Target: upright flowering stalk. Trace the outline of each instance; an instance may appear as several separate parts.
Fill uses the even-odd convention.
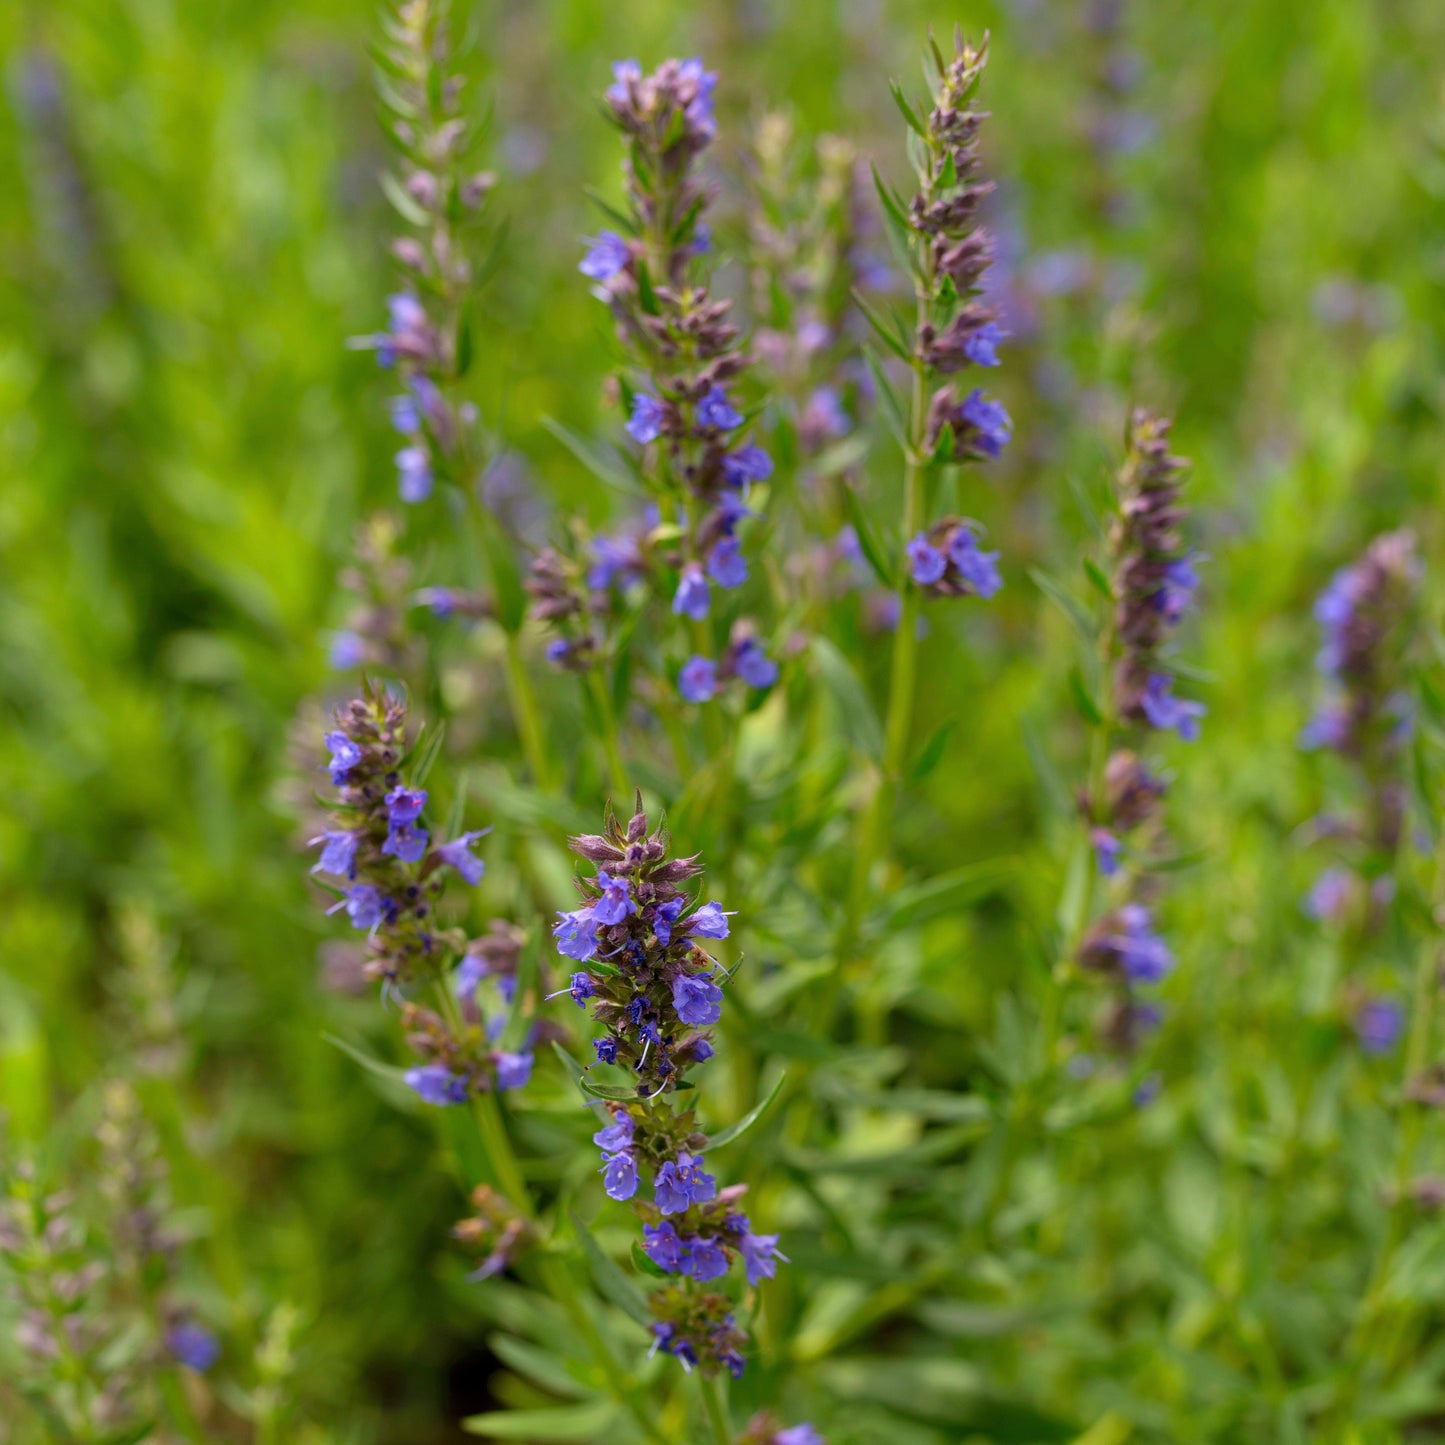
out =
[[[1324,682],[1325,699],[1302,735],[1302,746],[1334,753],[1344,760],[1356,778],[1363,805],[1351,816],[1334,819],[1322,830],[1337,841],[1341,856],[1319,878],[1307,901],[1307,910],[1322,921],[1345,928],[1355,945],[1379,928],[1395,890],[1394,867],[1404,827],[1406,796],[1403,750],[1413,721],[1406,674],[1407,644],[1416,609],[1421,570],[1413,534],[1403,530],[1377,536],[1358,561],[1336,573],[1314,609],[1324,637],[1316,662]],[[1394,1048],[1405,1026],[1404,1010],[1394,997],[1367,997],[1352,984],[1354,1024],[1363,1049],[1378,1053]]]
[[[394,372],[401,388],[391,401],[391,420],[403,441],[396,457],[400,498],[411,505],[427,501],[439,476],[467,486],[480,472],[475,409],[460,401],[456,389],[469,368],[472,346],[464,308],[474,284],[477,234],[494,178],[472,171],[467,161],[476,135],[462,108],[462,77],[446,72],[449,42],[447,0],[403,0],[386,25],[387,41],[379,50],[382,80],[379,93],[391,114],[390,129],[401,159],[399,176],[388,179],[387,194],[409,229],[391,248],[403,271],[403,284],[388,300],[388,330],[360,342],[375,349],[379,363]]]
[[[626,212],[617,220],[623,231],[605,230],[591,240],[580,267],[611,312],[633,369],[620,391],[630,414],[625,429],[643,453],[643,472],[656,497],[657,509],[621,536],[596,538],[584,586],[595,595],[643,581],[668,596],[672,612],[690,626],[693,652],[676,673],[676,684],[686,702],[706,703],[731,683],[757,689],[771,687],[778,669],[749,623],[734,624],[720,654],[712,619],[719,593],[741,587],[750,577],[742,539],[755,486],[771,476],[773,461],[749,436],[735,390],[746,364],[728,302],[709,295],[705,257],[712,243],[703,218],[710,197],[697,174],[697,163],[717,133],[712,100],[717,76],[694,59],[666,62],[647,76],[633,60],[614,66],[615,82],[605,95],[608,113],[628,142],[625,166]],[[593,620],[605,610],[605,600],[590,601],[553,552],[540,558],[532,589],[548,620],[560,626],[555,658],[571,667],[590,663],[599,641]]]
[[[344,910],[353,926],[368,936],[368,974],[405,998],[401,1015],[409,1044],[421,1059],[404,1080],[427,1104],[459,1104],[475,1094],[525,1087],[534,1061],[530,1049],[506,1050],[497,1045],[506,1017],[499,1012],[489,1026],[478,1003],[478,988],[484,977],[506,974],[507,934],[495,931],[474,943],[440,919],[437,906],[452,874],[474,887],[484,874],[484,863],[471,851],[483,832],[467,832],[445,842],[434,841],[426,820],[429,793],[408,783],[407,704],[386,692],[371,690],[342,708],[325,740],[335,797],[329,827],[311,842],[321,851],[313,872],[327,876],[341,895],[331,912]],[[440,1013],[424,1007],[407,996],[430,984],[439,993]]]
[[[651,832],[640,808],[624,826],[609,811],[602,834],[573,838],[571,848],[598,869],[594,878],[579,880],[583,906],[561,915],[554,931],[560,954],[584,967],[573,975],[567,993],[603,1027],[593,1046],[597,1061],[627,1071],[635,1097],[607,1104],[612,1121],[596,1134],[606,1192],[615,1200],[631,1202],[643,1225],[643,1250],[657,1273],[673,1279],[652,1295],[654,1345],[710,1378],[723,1369],[737,1377],[744,1369],[745,1336],[736,1321],[734,1300],[717,1285],[740,1260],[749,1287],[774,1276],[779,1259],[776,1235],[755,1233],[740,1206],[746,1185],[720,1187],[703,1162],[708,1140],[697,1128],[695,1109],[678,1104],[692,1098],[688,1073],[713,1055],[712,1028],[720,1019],[726,977],[704,944],[729,936],[729,916],[717,902],[697,903],[689,888],[702,874],[695,858],[671,859],[666,832]]]
[[[993,187],[981,174],[978,138],[984,115],[970,108],[986,62],[986,45],[975,48],[957,34],[951,61],[932,43],[929,51],[937,86],[922,120],[895,83],[892,93],[910,129],[918,190],[907,203],[878,181],[885,214],[909,258],[915,297],[915,315],[910,335],[899,324],[868,314],[881,341],[912,370],[912,392],[906,415],[902,532],[906,542],[907,575],[893,648],[882,779],[861,819],[848,914],[837,960],[850,950],[886,819],[906,767],[916,688],[919,610],[922,597],[991,597],[1001,588],[997,553],[984,550],[974,523],[951,515],[927,520],[929,486],[950,466],[998,457],[1011,436],[1011,422],[1002,405],[962,380],[971,369],[996,367],[1002,334],[994,310],[982,297],[983,281],[993,255],[990,239],[978,221],[980,205]]]
[[[1137,410],[1129,420],[1127,456],[1117,482],[1117,508],[1110,534],[1110,574],[1106,580],[1113,611],[1102,637],[1101,656],[1111,671],[1111,695],[1098,710],[1095,772],[1080,802],[1096,869],[1107,889],[1108,911],[1093,921],[1077,946],[1078,963],[1114,987],[1100,1027],[1101,1042],[1118,1052],[1129,1053],[1159,1020],[1158,1007],[1146,1000],[1145,991],[1165,978],[1173,966],[1172,952],[1156,929],[1152,905],[1169,842],[1161,821],[1165,780],[1143,760],[1152,731],[1174,730],[1187,740],[1197,736],[1203,705],[1176,697],[1166,654],[1167,641],[1192,607],[1198,579],[1184,533],[1185,510],[1179,496],[1184,462],[1169,452],[1170,421]]]

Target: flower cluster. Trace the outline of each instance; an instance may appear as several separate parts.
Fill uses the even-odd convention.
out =
[[[596,1133],[606,1193],[617,1201],[630,1201],[643,1223],[643,1250],[658,1273],[681,1278],[653,1298],[655,1345],[707,1373],[743,1370],[742,1339],[726,1296],[703,1290],[741,1259],[749,1286],[774,1276],[779,1259],[776,1235],[756,1234],[739,1207],[747,1186],[720,1187],[703,1165],[707,1138],[696,1130],[695,1112],[672,1105],[688,1070],[712,1056],[711,1028],[720,1020],[725,974],[702,943],[729,936],[729,916],[718,902],[694,903],[683,889],[701,874],[695,859],[671,859],[665,832],[651,832],[641,806],[625,826],[609,813],[603,834],[573,838],[572,849],[598,868],[595,878],[580,880],[584,906],[561,914],[554,932],[561,955],[584,965],[565,991],[604,1027],[593,1045],[597,1062],[626,1070],[636,1097],[607,1104],[611,1120]]]
[[[1175,730],[1186,740],[1197,738],[1203,705],[1174,696],[1174,680],[1160,654],[1169,636],[1190,610],[1197,586],[1196,559],[1186,546],[1182,528],[1185,512],[1180,499],[1180,474],[1185,464],[1169,452],[1170,422],[1139,409],[1130,416],[1127,459],[1118,479],[1118,510],[1110,540],[1114,565],[1115,631],[1119,651],[1114,680],[1115,706],[1120,717],[1158,729]]]
[[[1329,691],[1328,699],[1307,727],[1302,740],[1309,747],[1330,749],[1367,767],[1374,767],[1397,752],[1408,731],[1409,711],[1403,676],[1404,642],[1420,577],[1420,564],[1412,533],[1398,530],[1375,538],[1358,562],[1337,572],[1315,605],[1315,615],[1324,635],[1316,663]]]
[[[1153,870],[1168,846],[1161,815],[1166,783],[1138,754],[1151,729],[1175,727],[1186,737],[1194,737],[1202,705],[1173,698],[1160,650],[1192,605],[1196,583],[1193,560],[1183,541],[1179,475],[1185,464],[1167,450],[1171,422],[1137,410],[1130,419],[1128,451],[1118,479],[1118,512],[1110,535],[1112,616],[1107,650],[1114,654],[1114,727],[1133,733],[1132,738],[1111,738],[1102,773],[1080,802],[1100,876],[1112,882],[1117,901],[1085,934],[1077,954],[1080,965],[1115,984],[1098,1032],[1113,1052],[1132,1053],[1161,1019],[1158,1006],[1139,997],[1138,990],[1161,982],[1173,968],[1173,953],[1158,932],[1150,903],[1159,881]]]
[[[985,115],[970,108],[986,62],[986,44],[976,49],[957,36],[949,62],[935,46],[931,52],[938,85],[925,118],[919,118],[896,85],[893,94],[915,134],[918,189],[905,209],[896,198],[884,194],[891,211],[907,229],[918,309],[911,361],[921,381],[931,389],[922,435],[912,443],[936,462],[966,462],[998,457],[1011,437],[1011,420],[1002,405],[977,388],[964,389],[952,379],[971,369],[998,366],[998,346],[1004,338],[996,312],[984,295],[986,274],[993,257],[992,241],[979,222],[979,207],[994,186],[982,176],[978,136]],[[940,596],[991,596],[1000,586],[994,555],[979,552],[972,529],[949,517],[912,536],[907,544],[910,577],[917,588]]]
[[[410,1002],[402,1012],[409,1042],[424,1061],[405,1075],[407,1084],[426,1102],[439,1105],[461,1102],[475,1092],[523,1087],[529,1079],[533,1054],[494,1047],[505,1020],[499,1016],[489,1027],[474,1004],[477,985],[488,974],[515,976],[517,942],[506,926],[473,943],[438,920],[437,905],[452,872],[470,887],[481,881],[485,866],[472,850],[483,833],[475,830],[436,844],[424,821],[428,792],[405,784],[407,711],[405,703],[387,692],[368,689],[366,695],[343,706],[327,739],[330,778],[337,791],[330,826],[311,842],[322,851],[313,871],[334,879],[341,896],[331,911],[345,910],[353,926],[368,933],[367,974],[391,987],[446,980],[451,959],[462,957],[450,986],[471,1003],[455,1024]]]
[[[1407,648],[1422,574],[1414,535],[1402,530],[1375,537],[1359,560],[1337,572],[1315,605],[1315,616],[1324,634],[1316,665],[1325,682],[1326,699],[1302,734],[1306,748],[1332,750],[1345,760],[1358,779],[1364,801],[1355,816],[1332,819],[1319,832],[1335,839],[1345,856],[1322,872],[1305,903],[1307,913],[1363,937],[1382,928],[1396,893],[1392,864],[1404,831],[1407,791],[1401,754],[1413,721],[1406,674]],[[1397,999],[1366,996],[1358,979],[1346,980],[1343,1007],[1365,1052],[1382,1053],[1393,1047],[1403,1032],[1406,1014]]]
[[[451,1234],[467,1249],[483,1256],[479,1264],[467,1277],[473,1281],[490,1278],[506,1270],[531,1240],[533,1231],[514,1206],[489,1185],[481,1183],[472,1193],[470,1201],[474,1212],[455,1225]]]
[[[359,339],[359,345],[375,350],[380,365],[397,373],[402,388],[391,401],[391,421],[404,442],[395,459],[401,500],[414,505],[430,497],[438,476],[470,475],[476,410],[453,395],[469,364],[470,341],[464,313],[475,270],[470,252],[495,178],[471,170],[467,161],[475,136],[462,104],[463,79],[446,71],[449,47],[447,0],[401,0],[389,27],[390,42],[378,55],[387,82],[380,94],[392,113],[390,130],[401,156],[400,174],[388,185],[388,196],[412,232],[394,241],[391,251],[406,273],[402,288],[388,298],[388,327],[383,333]]]
[[[579,268],[612,312],[620,338],[631,354],[644,385],[622,389],[630,413],[625,430],[647,457],[646,474],[660,502],[642,530],[596,539],[585,583],[595,593],[665,576],[673,613],[700,627],[715,606],[715,591],[740,588],[750,577],[741,537],[754,487],[772,476],[773,459],[744,433],[746,419],[731,390],[746,367],[729,302],[710,297],[700,259],[712,244],[702,217],[709,196],[696,175],[696,162],[716,134],[712,102],[717,77],[693,59],[666,62],[648,76],[632,61],[615,66],[615,82],[606,95],[607,112],[629,143],[625,167],[627,236],[608,230],[591,241]],[[555,554],[544,554],[534,571],[531,589],[539,614],[561,633],[551,653],[564,666],[587,666],[599,640],[585,622],[602,609],[587,604]],[[714,684],[731,674],[719,666]]]

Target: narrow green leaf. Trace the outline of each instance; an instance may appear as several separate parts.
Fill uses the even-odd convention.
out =
[[[618,1421],[618,1409],[607,1400],[573,1406],[491,1412],[468,1417],[462,1421],[462,1428],[469,1434],[500,1440],[564,1442],[577,1441],[591,1442],[608,1438]]]
[[[403,767],[410,776],[410,786],[419,787],[424,783],[440,754],[445,735],[445,724],[439,721],[434,724],[429,732],[423,732],[409,754],[403,761]]]
[[[620,1102],[635,1101],[638,1097],[637,1088],[627,1088],[595,1083],[584,1074],[578,1078],[579,1087],[587,1094],[598,1099]]]
[[[1062,610],[1083,639],[1093,642],[1097,633],[1096,624],[1085,607],[1056,581],[1041,570],[1036,568],[1029,571],[1029,575],[1042,592]]]
[[[427,225],[430,219],[427,212],[409,195],[401,184],[391,172],[383,171],[380,177],[380,185],[390,204],[409,224],[419,227]]]
[[[811,651],[823,680],[839,707],[844,727],[856,745],[875,762],[881,760],[884,746],[883,730],[868,692],[849,661],[830,640],[818,635],[812,640]]]
[[[709,1137],[708,1150],[713,1150],[724,1147],[739,1138],[758,1122],[768,1110],[779,1095],[787,1075],[785,1070],[779,1076],[765,1097],[739,1121],[730,1127]]]
[[[879,541],[872,524],[855,489],[845,483],[841,489],[843,500],[865,559],[882,586],[891,591],[897,588],[896,575]]]
[[[877,193],[887,218],[905,235],[911,235],[911,227],[899,199],[884,182],[875,164],[871,166],[872,175]]]
[[[649,1328],[653,1320],[642,1294],[614,1261],[604,1253],[588,1229],[575,1212],[569,1211],[575,1230],[599,1291],[604,1297],[645,1329]]]
[[[322,1038],[347,1055],[369,1072],[402,1088],[406,1088],[403,1077],[406,1071],[398,1066],[387,1064],[365,1052],[365,1051],[333,1034],[325,1033]]]
[[[881,409],[886,423],[899,446],[906,451],[910,447],[908,421],[902,402],[878,359],[870,347],[864,346],[863,351],[864,357],[882,405]]]
[[[1083,564],[1083,568],[1088,579],[1097,591],[1106,598],[1113,600],[1113,588],[1108,578],[1098,564],[1091,559],[1085,558]]]
[[[851,294],[855,304],[881,341],[899,359],[911,364],[910,351],[900,325],[896,317],[886,316],[875,309],[855,288]]]
[[[1070,670],[1069,677],[1070,686],[1078,709],[1085,719],[1093,726],[1099,726],[1103,720],[1102,714],[1096,702],[1090,694],[1079,668],[1075,667]]]
[[[576,460],[597,479],[622,492],[636,495],[641,489],[633,472],[621,455],[612,449],[584,438],[550,416],[543,416],[541,420],[544,428],[571,453]]]
[[[948,719],[936,730],[925,744],[909,773],[908,780],[911,785],[917,784],[927,777],[940,763],[946,750],[948,742],[957,725],[957,719]]]
[[[1007,888],[1017,875],[1018,865],[1014,858],[984,860],[963,866],[943,875],[899,890],[876,916],[877,926],[888,935],[968,907]]]
[[[631,1255],[634,1265],[640,1273],[654,1278],[663,1279],[669,1278],[668,1272],[651,1259],[639,1243],[634,1240],[631,1246]]]
[[[927,133],[923,124],[907,99],[902,87],[898,82],[890,80],[890,90],[897,106],[905,121],[912,130],[921,137],[926,138]]]

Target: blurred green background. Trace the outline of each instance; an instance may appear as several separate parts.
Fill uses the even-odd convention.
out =
[[[367,70],[374,6],[361,0],[12,0],[0,9],[0,797],[0,1099],[15,1139],[57,1140],[67,1107],[139,1036],[179,1041],[168,1081],[180,1201],[199,1218],[214,1317],[255,1325],[282,1301],[299,1309],[302,1412],[340,1441],[441,1442],[478,1396],[477,1327],[439,1282],[437,1261],[459,1204],[424,1121],[389,1110],[322,1035],[367,1007],[322,987],[318,919],[295,845],[293,722],[326,683],[325,645],[358,517],[394,494],[384,381],[344,340],[381,323],[390,225],[375,182],[386,158]],[[1042,847],[1023,711],[1047,733],[1064,710],[1066,630],[1022,574],[1025,560],[1057,564],[1083,530],[1072,490],[1111,463],[1125,396],[1178,413],[1178,449],[1195,459],[1208,594],[1199,650],[1211,725],[1181,774],[1177,812],[1205,863],[1182,883],[1176,929],[1188,996],[1230,1013],[1238,1068],[1294,1004],[1270,967],[1309,875],[1290,849],[1320,785],[1293,747],[1309,696],[1310,598],[1372,531],[1410,515],[1438,557],[1445,356],[1445,10],[1434,0],[1159,0],[1121,5],[1107,56],[1097,6],[1048,0],[954,6],[887,0],[682,6],[637,0],[456,3],[475,31],[478,98],[496,109],[489,148],[510,230],[480,329],[474,396],[555,510],[604,517],[609,501],[540,424],[550,414],[583,432],[617,425],[600,401],[613,345],[576,269],[580,238],[598,224],[583,188],[616,186],[617,146],[595,103],[616,57],[701,53],[720,73],[722,222],[741,205],[739,141],[768,106],[792,106],[801,132],[840,131],[900,180],[903,137],[886,78],[914,79],[925,28],[993,31],[987,154],[1030,323],[1000,382],[1019,437],[987,518],[1016,567],[977,656],[931,686],[920,725],[967,716],[932,800],[949,850],[964,857]],[[949,988],[948,1026],[985,1025],[1023,946],[1003,927],[998,947]],[[1099,64],[1124,52],[1137,76],[1126,96],[1101,83]],[[1128,131],[1111,157],[1097,143],[1100,108]],[[1205,958],[1190,943],[1204,920],[1214,927]]]

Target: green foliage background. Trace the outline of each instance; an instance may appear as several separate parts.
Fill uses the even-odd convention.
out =
[[[1161,1103],[1076,1142],[1065,1166],[1022,1175],[1007,1308],[967,1304],[969,1279],[989,1290],[989,1258],[960,1261],[959,1300],[931,1305],[929,1349],[894,1357],[881,1324],[851,1374],[817,1378],[811,1390],[863,1403],[834,1440],[1072,1439],[1118,1410],[1148,1439],[1306,1440],[1288,1383],[1260,1418],[1252,1339],[1273,1330],[1300,1343],[1290,1383],[1327,1373],[1331,1300],[1359,1291],[1385,1156],[1381,1085],[1307,987],[1320,941],[1298,914],[1313,873],[1297,834],[1331,779],[1294,744],[1311,696],[1312,597],[1373,532],[1408,517],[1438,559],[1445,355],[1445,11],[1429,0],[1154,1],[1128,11],[1153,138],[1123,169],[1139,211],[1123,228],[1101,223],[1079,116],[1086,88],[1078,7],[1051,0],[952,8],[894,0],[678,6],[632,0],[529,0],[471,5],[508,236],[478,324],[474,396],[557,510],[604,518],[611,500],[541,425],[550,415],[585,433],[617,427],[601,400],[613,345],[576,269],[580,237],[597,225],[583,188],[616,186],[616,146],[595,105],[614,57],[701,53],[721,72],[722,170],[737,175],[737,136],[767,105],[790,104],[803,133],[836,129],[901,178],[903,139],[886,78],[913,78],[924,29],[993,31],[988,152],[1032,253],[1081,248],[1138,268],[1135,304],[1050,303],[1038,342],[1000,373],[1019,441],[986,516],[1005,552],[1006,593],[928,675],[918,735],[958,722],[905,821],[901,862],[946,871],[980,859],[1013,859],[1007,887],[910,932],[879,957],[877,998],[916,1087],[964,1092],[1000,1074],[1045,982],[1037,938],[1059,895],[1064,817],[1041,758],[1072,778],[1068,625],[1025,576],[1028,563],[1071,577],[1087,526],[1075,501],[1113,466],[1124,395],[1175,413],[1207,554],[1205,614],[1193,647],[1211,714],[1201,743],[1175,752],[1177,829],[1199,857],[1178,877],[1170,924],[1179,957]],[[461,1203],[427,1118],[395,1111],[323,1035],[372,1031],[372,1005],[321,988],[316,949],[329,932],[308,894],[295,831],[293,722],[317,689],[356,520],[395,488],[382,380],[344,340],[380,324],[389,224],[374,179],[385,160],[365,60],[374,15],[360,0],[23,0],[0,10],[8,103],[0,127],[0,1094],[13,1139],[68,1149],[75,1103],[115,1061],[138,953],[166,962],[184,1061],[153,1101],[198,1238],[205,1307],[241,1356],[279,1302],[299,1310],[296,1439],[425,1443],[453,1439],[456,1415],[487,1402],[486,1334],[444,1242]],[[1330,326],[1314,302],[1332,276],[1381,287],[1382,326]],[[843,1154],[915,1143],[919,1120],[885,1109],[840,1124]],[[920,1267],[900,1238],[867,1242],[873,1289]],[[1417,1286],[1427,1309],[1445,1306],[1444,1235],[1428,1232]],[[1102,1226],[1091,1262],[1067,1246],[1082,1191]],[[824,1229],[795,1250],[795,1271],[827,1271],[842,1248]],[[43,66],[60,81],[60,109],[26,100]],[[1439,1366],[1417,1383],[1417,1412],[1441,1407]],[[882,488],[896,462],[882,437],[868,466]],[[547,700],[567,731],[572,694],[557,686]],[[935,1182],[976,1187],[963,1166]]]

